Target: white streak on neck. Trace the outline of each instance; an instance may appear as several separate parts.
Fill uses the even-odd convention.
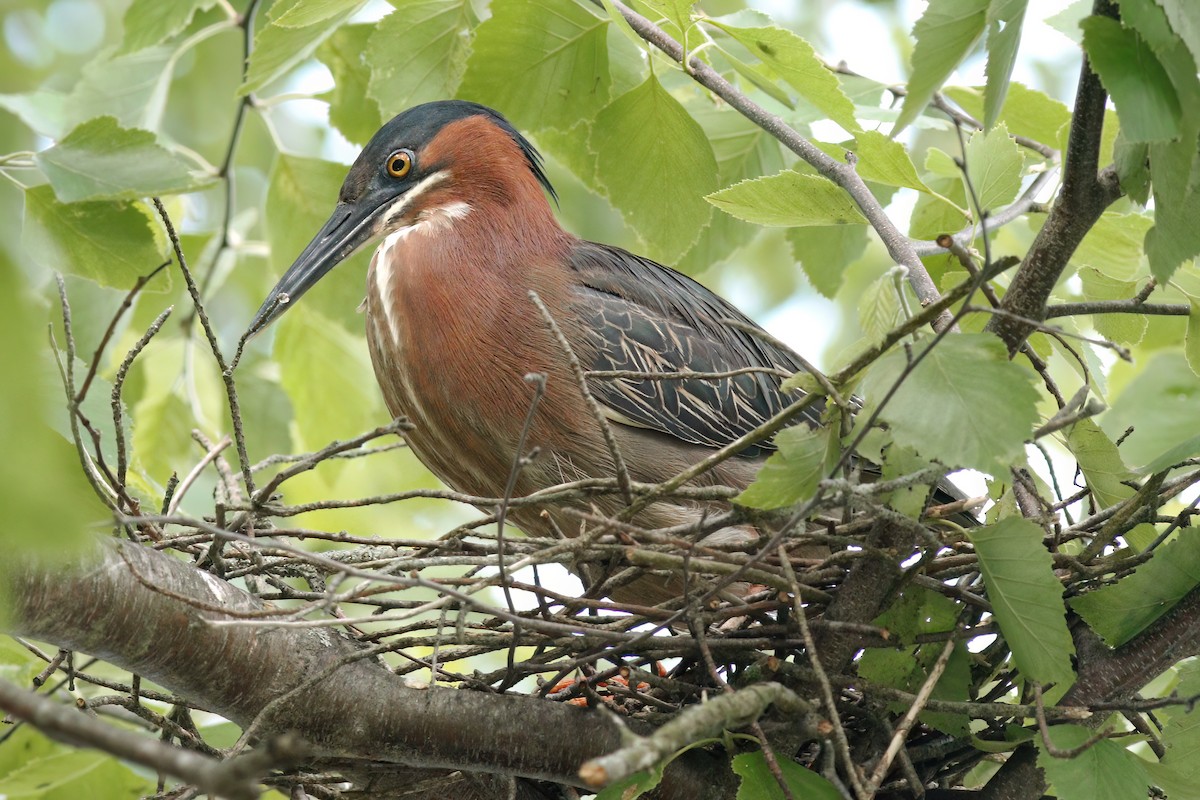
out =
[[[374,276],[376,294],[395,347],[400,347],[400,323],[392,302],[393,280],[393,259],[398,257],[391,250],[412,235],[430,235],[449,230],[455,222],[468,216],[472,210],[468,202],[454,201],[443,206],[422,210],[414,223],[399,228],[388,233],[376,251]],[[384,220],[392,220],[395,215],[390,209]]]

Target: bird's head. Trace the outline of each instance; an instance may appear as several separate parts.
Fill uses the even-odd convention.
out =
[[[468,215],[478,206],[490,204],[545,203],[542,187],[553,197],[555,193],[543,171],[539,153],[502,115],[488,107],[466,101],[450,100],[422,104],[406,110],[384,125],[364,148],[348,172],[331,216],[271,291],[249,327],[248,336],[260,332],[339,263],[365,245],[414,227],[440,213],[452,218]],[[534,192],[521,194],[520,188],[532,186]]]

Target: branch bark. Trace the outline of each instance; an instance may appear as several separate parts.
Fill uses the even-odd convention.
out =
[[[1107,94],[1085,55],[1081,68],[1068,142],[1062,190],[999,306],[1002,314],[993,315],[986,329],[1001,337],[1013,355],[1036,327],[1030,322],[1045,320],[1047,300],[1075,250],[1106,208],[1122,195],[1116,170],[1111,166],[1098,170]],[[1095,0],[1092,13],[1116,19],[1119,11],[1111,0]]]
[[[620,747],[620,724],[608,715],[527,697],[408,686],[354,641],[328,629],[213,625],[218,621],[263,612],[264,603],[226,582],[170,556],[130,542],[111,540],[71,567],[9,562],[0,573],[0,586],[7,597],[9,633],[36,638],[99,657],[137,673],[244,727],[254,724],[261,737],[291,733],[301,738],[318,757],[492,773],[580,786],[579,765]],[[701,755],[676,762],[668,770],[661,797],[728,798],[733,777],[722,760]],[[228,615],[205,609],[228,608]]]

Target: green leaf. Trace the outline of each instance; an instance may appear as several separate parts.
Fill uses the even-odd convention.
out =
[[[1116,446],[1094,421],[1085,419],[1072,425],[1067,436],[1067,445],[1074,456],[1099,509],[1108,508],[1131,497],[1135,491],[1122,482],[1134,478],[1132,472],[1126,467]]]
[[[196,426],[191,409],[177,393],[169,392],[149,393],[140,399],[134,407],[132,417],[136,422],[131,440],[132,450],[137,456],[140,467],[149,479],[164,486],[172,473],[186,474],[187,464],[183,459],[184,454],[190,455],[191,432]]]
[[[1129,143],[1123,133],[1119,131],[1114,146],[1114,162],[1121,187],[1131,199],[1143,207],[1148,204],[1150,190],[1149,147],[1147,143]]]
[[[987,34],[987,53],[984,126],[986,130],[991,130],[998,120],[1001,109],[1004,104],[1021,37],[1021,32],[1028,0],[990,0],[986,14]]]
[[[459,85],[466,67],[469,50],[469,34],[477,22],[469,0],[400,0],[392,13],[380,21],[367,46],[366,59],[371,68],[368,95],[377,102],[384,117],[390,117],[413,105],[453,96]]]
[[[351,3],[338,3],[339,8],[333,15],[302,27],[285,27],[277,21],[293,12],[298,13],[307,0],[280,1],[270,9],[271,21],[260,29],[255,37],[245,81],[239,89],[239,94],[244,95],[260,90],[281,77],[310,56],[341,24],[345,22],[364,4],[365,0],[355,0]]]
[[[1116,105],[1122,128],[1129,142],[1151,142],[1177,139],[1181,134],[1181,109],[1179,99],[1163,66],[1153,51],[1135,31],[1124,28],[1120,23],[1107,17],[1091,16],[1081,23],[1084,33],[1084,46],[1090,62]]]
[[[1031,385],[1031,374],[1008,359],[1002,342],[988,334],[962,334],[943,338],[905,379],[880,414],[882,419],[892,425],[896,441],[928,457],[953,466],[976,468],[995,475],[1006,475],[1010,465],[1022,456],[1025,439],[1029,438],[1038,419],[1036,406],[1039,394]],[[871,406],[876,405],[908,367],[905,352],[894,350],[871,365],[864,378],[863,390]],[[928,339],[914,347],[914,357],[929,347]]]
[[[1200,10],[1192,0],[1155,0],[1169,19],[1171,30],[1183,40],[1195,61],[1200,65]]]
[[[1121,451],[1125,461],[1141,474],[1156,472],[1200,453],[1200,433],[1196,426],[1196,409],[1200,407],[1200,378],[1190,369],[1184,355],[1176,350],[1160,352],[1154,355],[1135,380],[1128,383],[1116,397],[1111,407],[1098,421],[1111,438],[1121,437],[1130,426],[1135,430],[1121,444]]]
[[[347,13],[353,13],[361,4],[361,0],[306,0],[294,4],[277,15],[273,15],[273,23],[283,28],[301,28],[320,23]]]
[[[608,22],[577,3],[562,3],[557,0],[498,0],[491,5],[492,16],[478,27],[473,47],[457,96],[498,108],[518,126],[530,131],[548,128],[568,130],[581,120],[589,120],[609,98],[611,85],[607,40]]]
[[[874,620],[874,624],[886,629],[896,643],[896,648],[873,647],[866,650],[859,661],[859,675],[877,684],[915,693],[927,679],[943,648],[942,642],[916,646],[915,637],[925,634],[950,632],[954,629],[960,610],[955,602],[930,590],[919,587],[906,587],[890,607]],[[959,646],[952,655],[931,696],[936,699],[967,701],[970,681],[969,659],[965,647]],[[964,715],[922,712],[920,720],[954,736],[967,736],[969,721]],[[897,701],[888,705],[893,712],[900,713],[907,709],[907,703]]]
[[[1111,647],[1117,647],[1128,641],[1169,610],[1200,583],[1200,539],[1193,536],[1179,536],[1158,547],[1152,558],[1115,584],[1107,585],[1071,600],[1071,606]]]
[[[126,54],[159,44],[184,30],[190,23],[196,11],[209,9],[216,4],[216,0],[174,0],[168,3],[157,0],[134,0],[126,10],[123,20],[124,33],[118,54]]]
[[[933,192],[920,178],[906,148],[899,142],[877,131],[861,131],[855,135],[854,151],[858,158],[855,169],[863,179],[887,185],[914,189],[926,193]]]
[[[1200,376],[1200,304],[1193,300],[1190,309],[1185,336],[1185,355],[1189,365],[1194,373]]]
[[[1149,781],[1141,759],[1114,740],[1101,740],[1074,758],[1067,759],[1051,756],[1038,736],[1038,765],[1045,773],[1053,794],[1061,800],[1127,800],[1145,797]],[[1077,725],[1056,725],[1048,729],[1050,738],[1058,750],[1068,750],[1079,747],[1089,740],[1094,731]]]
[[[1148,318],[1139,314],[1100,314],[1092,316],[1092,324],[1100,334],[1110,341],[1126,344],[1138,344],[1142,339],[1148,326]],[[1136,283],[1116,280],[1093,268],[1087,267],[1079,271],[1085,298],[1090,301],[1127,300],[1135,295],[1138,287]]]
[[[785,165],[778,141],[764,130],[733,109],[717,107],[706,102],[687,109],[701,126],[712,147],[717,164],[719,185],[726,186],[748,178],[781,170]],[[674,267],[690,274],[699,273],[730,257],[737,249],[750,242],[760,231],[758,227],[724,214],[713,214],[709,226],[703,229],[697,242]]]
[[[5,524],[0,527],[0,547],[9,559],[19,554],[33,552],[53,558],[78,558],[77,552],[94,538],[86,525],[110,518],[111,514],[98,500],[87,483],[75,449],[50,426],[53,414],[65,415],[66,399],[55,376],[55,382],[42,380],[50,356],[45,339],[44,317],[29,299],[21,271],[0,254],[0,341],[4,341],[6,379],[0,382],[0,417],[7,422],[0,426],[0,449],[12,457],[0,460],[0,480],[5,488],[4,501]],[[11,789],[6,777],[1,782],[6,792]],[[0,619],[3,615],[4,599],[0,596]],[[0,764],[5,758],[0,748]]]
[[[907,93],[902,110],[891,131],[894,136],[914,121],[923,112],[935,93],[977,42],[985,30],[989,0],[932,0],[912,30],[916,42],[912,57],[912,74],[907,86]]]
[[[1016,665],[1027,679],[1041,683],[1056,683],[1063,689],[1076,679],[1070,662],[1075,649],[1066,622],[1062,585],[1054,574],[1050,553],[1042,543],[1043,532],[1039,526],[1021,518],[1009,517],[993,525],[967,532],[975,548],[995,617],[1013,654]]]
[[[1152,772],[1156,784],[1167,790],[1169,798],[1194,799],[1200,786],[1200,710],[1193,709],[1189,711],[1180,709],[1171,715],[1162,731],[1162,741],[1167,751],[1160,761],[1160,766],[1165,770],[1169,770],[1173,785],[1167,786],[1162,774],[1157,771]],[[1191,697],[1200,692],[1196,679],[1195,659],[1178,670],[1182,679],[1175,691],[1182,697]]]
[[[1072,264],[1094,267],[1112,280],[1130,282],[1146,273],[1142,266],[1143,246],[1147,233],[1154,224],[1154,218],[1144,214],[1122,214],[1106,211],[1088,232],[1072,257]]]
[[[1067,8],[1047,18],[1046,24],[1061,33],[1069,39],[1077,44],[1081,43],[1082,39],[1081,22],[1090,15],[1094,4],[1092,0],[1074,0]]]
[[[772,226],[799,226],[864,223],[866,219],[843,190],[827,179],[813,175],[803,175],[792,170],[786,170],[775,175],[744,181],[710,195],[706,199],[721,210],[736,217],[756,224]]]
[[[1014,200],[1020,190],[1024,158],[1020,148],[1009,134],[1006,126],[1001,122],[985,133],[980,132],[973,135],[967,145],[965,154],[967,173],[973,187],[980,211],[994,211]]]
[[[691,26],[693,0],[641,0],[651,13],[652,20],[658,14],[657,21],[667,21],[675,29],[672,33],[678,41],[683,41]]]
[[[896,285],[893,271],[889,270],[868,285],[861,295],[858,302],[858,318],[867,342],[873,345],[882,342],[888,332],[903,320],[902,308]]]
[[[784,795],[767,764],[761,751],[752,751],[734,756],[731,765],[733,771],[742,778],[737,794],[737,800],[783,800]],[[816,773],[789,759],[778,759],[778,765],[793,796],[807,800],[841,800],[842,796],[835,786]]]
[[[363,337],[349,332],[322,316],[308,303],[298,305],[278,323],[274,353],[280,367],[280,381],[292,403],[294,411],[292,434],[294,446],[299,451],[320,449],[335,440],[348,439],[387,421],[389,415],[383,406]]]
[[[135,797],[154,793],[154,778],[140,776],[107,754],[85,750],[73,750],[33,761],[4,777],[5,797],[12,799],[32,800],[44,798],[97,797],[97,787],[103,787],[105,797]]]
[[[330,71],[334,80],[333,89],[317,97],[328,102],[330,123],[351,142],[364,146],[383,124],[380,110],[374,99],[368,96],[368,85],[371,74],[363,59],[363,54],[367,50],[369,38],[375,29],[373,25],[343,25],[317,49],[316,56]]]
[[[36,261],[46,268],[80,276],[106,286],[129,290],[140,276],[150,272],[167,258],[165,243],[158,234],[149,210],[140,203],[103,202],[99,201],[68,204],[58,203],[50,186],[40,186],[26,191],[22,245]],[[158,278],[154,289],[162,291],[167,287],[166,278]]]
[[[603,192],[644,242],[651,257],[671,264],[696,242],[700,232],[708,223],[712,211],[703,198],[715,188],[717,166],[710,143],[699,125],[652,75],[644,83],[614,100],[597,115],[589,143],[596,154],[596,179]],[[663,192],[670,194],[665,202]]]
[[[1024,136],[1059,150],[1064,150],[1071,117],[1071,110],[1060,101],[1018,82],[1011,82],[996,121],[1004,122],[1013,135]],[[945,93],[962,108],[978,118],[985,115],[984,101],[979,90],[960,87],[946,87]]]
[[[834,298],[841,286],[848,266],[862,255],[868,242],[868,226],[847,224],[827,226],[810,226],[788,229],[787,236],[794,255],[815,289],[827,298]]]
[[[160,146],[150,131],[122,128],[114,117],[106,116],[91,120],[79,126],[55,145],[38,153],[34,159],[49,179],[59,199],[67,203],[101,198],[130,200],[150,196],[192,191],[210,185],[215,177],[198,171],[192,162]]]
[[[790,85],[805,99],[826,114],[847,132],[857,133],[862,129],[856,119],[854,105],[844,92],[835,74],[828,68],[809,43],[792,31],[776,26],[747,28],[728,25],[715,20],[708,20],[711,24],[726,32],[761,60]]]
[[[768,458],[754,480],[734,501],[742,505],[764,509],[780,508],[793,505],[811,497],[819,481],[826,477],[826,471],[830,463],[830,449],[832,441],[830,429],[811,430],[804,424],[783,429],[774,439],[778,450]]]
[[[266,204],[266,236],[269,247],[268,263],[272,275],[281,276],[333,211],[347,168],[337,163],[279,154],[270,173]],[[304,299],[304,304],[346,327],[361,331],[362,321],[355,311],[363,297],[370,247],[337,265]]]

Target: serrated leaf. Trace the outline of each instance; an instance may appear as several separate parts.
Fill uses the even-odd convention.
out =
[[[1181,264],[1200,255],[1200,226],[1194,223],[1200,216],[1200,192],[1195,188],[1200,177],[1200,164],[1195,157],[1195,143],[1185,140],[1167,144],[1152,144],[1150,148],[1151,175],[1155,210],[1155,225],[1147,235],[1145,245],[1151,272],[1160,284],[1166,284]]]
[[[413,105],[454,96],[467,65],[470,33],[476,22],[470,0],[400,0],[392,13],[380,21],[368,44],[365,58],[370,67],[369,96],[376,101],[384,117],[388,118]]]
[[[567,131],[581,120],[590,119],[609,97],[611,84],[607,40],[608,22],[576,3],[562,3],[557,0],[498,0],[491,5],[492,16],[479,25],[457,96],[496,107],[519,127],[533,131],[549,127]]]
[[[1190,0],[1155,0],[1169,19],[1171,30],[1183,40],[1195,61],[1200,65],[1200,8]]]
[[[644,83],[616,99],[596,115],[589,146],[596,154],[596,179],[605,194],[646,245],[651,257],[669,264],[685,253],[695,242],[713,212],[703,198],[715,188],[717,164],[704,130],[652,75]],[[663,192],[669,192],[669,200],[664,202]]]
[[[756,224],[772,226],[799,226],[865,223],[865,218],[843,190],[825,178],[813,175],[803,175],[792,170],[786,170],[775,175],[744,181],[710,195],[705,199],[721,210],[736,217]]]
[[[82,79],[72,92],[68,103],[69,125],[78,124],[102,115],[115,116],[124,126],[156,130],[160,129],[172,78],[174,51],[170,46],[158,46],[111,58],[101,55],[84,69]]]
[[[1196,797],[1197,787],[1200,787],[1200,710],[1186,710],[1180,709],[1171,715],[1162,732],[1162,739],[1166,752],[1160,761],[1160,766],[1165,770],[1169,770],[1172,785],[1164,785],[1163,775],[1157,772],[1153,773],[1156,783],[1169,792],[1168,797],[1190,800]],[[1196,679],[1195,659],[1178,669],[1181,679],[1176,691],[1182,697],[1191,697],[1200,692]]]
[[[152,270],[166,258],[165,243],[158,237],[148,210],[142,204],[100,201],[66,204],[58,202],[50,186],[40,186],[26,191],[22,245],[35,260],[46,268],[77,275],[107,286],[127,290],[143,275]],[[167,285],[165,278],[158,278],[153,290],[163,291]]]
[[[1148,142],[1174,140],[1180,137],[1182,113],[1178,96],[1163,66],[1154,52],[1136,32],[1125,28],[1115,20],[1100,16],[1091,16],[1081,23],[1084,33],[1083,43],[1090,62],[1116,105],[1122,128],[1129,142]]]
[[[1062,800],[1127,800],[1146,796],[1149,781],[1141,759],[1121,745],[1118,741],[1102,740],[1072,758],[1056,758],[1047,751],[1040,737],[1036,741],[1038,748],[1037,764],[1045,773],[1054,795]],[[1058,750],[1070,750],[1079,747],[1089,740],[1094,731],[1077,725],[1056,725],[1049,728],[1049,737]]]
[[[902,309],[892,272],[889,270],[867,286],[860,296],[857,308],[859,322],[867,341],[873,345],[882,342],[888,332],[902,320]]]
[[[864,225],[845,224],[829,226],[808,226],[789,230],[787,234],[793,253],[814,288],[824,296],[831,299],[836,295],[842,284],[846,268],[864,253],[868,240],[868,228]]]
[[[854,105],[844,92],[835,74],[828,68],[809,43],[792,31],[775,26],[749,28],[730,25],[711,19],[711,24],[726,32],[762,61],[798,92],[800,96],[818,108],[847,132],[856,133],[862,130],[856,119]]]
[[[364,146],[382,125],[381,111],[373,98],[367,96],[371,73],[363,58],[370,37],[375,30],[373,25],[343,25],[317,49],[316,56],[330,71],[334,80],[333,89],[317,97],[329,103],[329,121],[349,141]]]
[[[1129,282],[1146,273],[1141,264],[1143,254],[1143,243],[1147,233],[1154,224],[1153,218],[1144,214],[1122,214],[1106,211],[1088,232],[1072,257],[1072,263],[1094,267],[1112,280]]]
[[[114,117],[104,116],[83,123],[55,145],[38,153],[34,159],[49,179],[58,198],[66,203],[96,199],[134,199],[196,190],[212,183],[215,177],[197,170],[192,162],[162,147],[150,131],[122,128]]]
[[[383,405],[363,338],[328,320],[307,304],[298,305],[278,323],[274,353],[280,367],[280,381],[292,402],[294,413],[292,432],[294,447],[299,451],[319,449],[333,441],[347,439],[383,423],[389,416]],[[328,413],[330,408],[338,408],[337,414]]]
[[[931,0],[922,16],[914,26],[913,35],[916,41],[912,57],[912,74],[908,82],[907,93],[902,110],[893,127],[893,137],[910,124],[923,112],[935,93],[977,42],[985,30],[989,0]]]
[[[658,15],[657,22],[667,21],[671,24],[667,27],[675,28],[672,32],[679,41],[683,42],[686,35],[691,27],[692,7],[695,0],[642,0],[642,2],[651,13],[651,16]]]
[[[1067,445],[1074,456],[1099,509],[1108,508],[1131,497],[1135,491],[1122,482],[1134,478],[1133,473],[1126,467],[1116,446],[1094,421],[1085,419],[1072,425],[1067,436]]]
[[[987,53],[984,126],[988,131],[996,124],[1006,96],[1021,37],[1021,32],[1028,0],[990,0],[986,14],[987,32]]]
[[[780,788],[761,751],[752,751],[734,756],[730,766],[741,779],[736,797],[740,800],[783,800],[785,796]],[[778,759],[778,765],[793,797],[801,797],[805,800],[841,800],[842,795],[835,786],[818,774],[789,759]]]
[[[702,128],[711,145],[717,163],[719,185],[729,185],[747,178],[781,170],[785,165],[778,141],[734,109],[716,107],[708,102],[687,109]],[[672,264],[675,268],[690,274],[702,272],[728,258],[739,248],[750,242],[761,231],[758,227],[724,214],[713,214],[696,243],[682,259]]]
[[[1122,190],[1133,200],[1141,206],[1148,205],[1150,186],[1149,147],[1147,143],[1129,143],[1119,131],[1114,147],[1114,163]]]
[[[207,10],[216,4],[216,0],[175,0],[169,3],[158,0],[134,0],[129,6],[123,18],[124,32],[118,54],[126,54],[159,44],[184,30],[198,10]]]
[[[333,162],[279,154],[270,172],[266,203],[266,236],[269,247],[268,262],[271,274],[278,276],[284,272],[333,211],[347,168]],[[352,256],[329,273],[305,298],[306,305],[345,327],[361,328],[362,323],[355,310],[363,297],[367,263],[370,256],[368,248]]]
[[[1112,584],[1072,599],[1071,606],[1110,646],[1117,647],[1127,642],[1169,610],[1200,583],[1200,539],[1193,536],[1180,536],[1161,545],[1149,561],[1137,567],[1133,573]]]
[[[829,460],[831,434],[829,429],[811,430],[802,424],[782,430],[774,439],[778,450],[769,457],[754,480],[734,501],[742,505],[764,509],[780,508],[796,504],[812,496],[819,481],[824,478]]]
[[[877,131],[863,131],[856,134],[853,150],[858,157],[856,171],[866,180],[893,186],[908,188],[927,193],[933,192],[920,178],[904,145]]]
[[[1135,428],[1120,446],[1125,461],[1141,474],[1156,472],[1200,453],[1200,433],[1196,426],[1196,409],[1200,407],[1200,379],[1189,367],[1182,352],[1163,351],[1155,354],[1134,381],[1129,382],[1116,397],[1111,407],[1098,421],[1110,437],[1121,437],[1129,426]]]
[[[1092,317],[1092,323],[1099,334],[1111,341],[1126,344],[1136,344],[1142,340],[1148,326],[1148,321],[1145,316],[1138,314],[1099,314]],[[1089,301],[1127,300],[1137,294],[1137,283],[1116,280],[1093,268],[1086,267],[1079,270],[1084,296]]]
[[[994,211],[1014,200],[1020,190],[1024,158],[1020,148],[1012,138],[1004,124],[1000,123],[985,133],[980,132],[973,135],[967,145],[965,153],[967,172],[973,187],[980,211]]]
[[[1008,359],[1002,343],[993,336],[985,334],[964,334],[946,337],[910,372],[881,413],[881,418],[891,424],[896,441],[947,465],[973,468],[1003,476],[1020,456],[1037,420],[1037,395],[1028,372]],[[870,404],[876,405],[908,367],[905,352],[894,350],[874,363],[864,375],[863,390]],[[930,345],[925,341],[915,348],[913,357]]]
[[[346,13],[355,11],[361,4],[361,0],[305,0],[292,5],[277,15],[273,14],[273,23],[283,28],[301,28],[323,22]]]
[[[1012,652],[1016,665],[1027,679],[1041,683],[1056,683],[1063,689],[1075,681],[1071,660],[1075,650],[1066,622],[1062,585],[1054,574],[1051,555],[1042,542],[1043,533],[1040,527],[1024,519],[1010,516],[994,525],[968,531],[968,535],[975,549],[996,619]]]
[[[311,55],[340,25],[348,20],[366,1],[356,0],[352,3],[340,4],[337,12],[321,21],[302,27],[284,27],[276,21],[303,6],[306,0],[295,0],[289,3],[284,0],[271,8],[271,21],[260,29],[255,37],[245,81],[238,91],[241,96],[258,91],[284,75]]]
[[[1071,110],[1060,101],[1018,82],[1011,82],[997,120],[1005,123],[1012,134],[1026,137],[1060,150],[1065,149],[1067,133],[1071,116]],[[979,89],[970,89],[962,87],[947,87],[944,93],[962,108],[978,118],[984,116],[984,100]]]

